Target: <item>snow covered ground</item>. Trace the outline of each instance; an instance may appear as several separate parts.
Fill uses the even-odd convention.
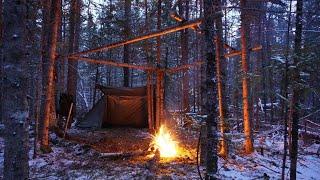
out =
[[[80,144],[73,142],[64,140],[53,135],[52,142],[53,152],[49,154],[39,155],[36,159],[32,159],[32,151],[30,151],[30,178],[33,179],[199,179],[196,163],[196,154],[197,132],[186,131],[179,136],[180,145],[189,150],[191,154],[183,157],[168,161],[164,160],[155,163],[150,156],[144,155],[129,157],[112,158],[104,156],[100,150],[108,151],[109,146],[103,146],[104,149],[97,147],[97,143],[111,143],[103,136],[110,136],[110,132],[105,134],[103,131],[96,132],[80,130],[73,130],[73,134],[79,133],[89,140],[98,135],[100,140],[95,142],[94,146],[87,144]],[[239,141],[231,140],[230,154],[227,160],[219,158],[219,169],[218,174],[221,179],[262,179],[265,177],[272,179],[279,179],[281,175],[282,153],[283,144],[280,132],[268,135],[262,142],[257,134],[255,143],[257,151],[250,155],[244,155],[235,150],[240,145]],[[298,179],[320,179],[320,158],[317,154],[320,148],[320,144],[314,144],[306,146],[300,141],[298,165]],[[144,141],[138,142],[139,146],[131,146],[138,143],[134,142],[123,144],[119,143],[118,146],[129,146],[123,149],[137,148],[145,148]],[[3,174],[3,157],[4,143],[3,138],[0,138],[0,173]],[[128,134],[137,132],[138,139],[145,139],[146,144],[150,142],[150,136],[144,131],[133,131]],[[260,155],[260,146],[264,149],[264,155]],[[201,167],[202,173],[205,167]],[[288,176],[289,167],[286,171]],[[286,166],[289,166],[289,159]]]

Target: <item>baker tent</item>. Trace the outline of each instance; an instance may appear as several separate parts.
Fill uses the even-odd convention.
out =
[[[102,91],[104,95],[100,99],[85,116],[78,121],[77,126],[83,128],[103,128],[113,126],[127,126],[141,128],[148,127],[148,121],[147,98],[147,87],[123,88],[105,87],[97,84],[97,88]]]

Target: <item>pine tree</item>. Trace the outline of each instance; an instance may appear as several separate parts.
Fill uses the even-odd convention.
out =
[[[4,0],[4,21],[3,42],[4,58],[4,76],[6,79],[3,84],[4,96],[3,102],[4,106],[5,141],[4,158],[4,179],[12,180],[15,179],[28,179],[29,175],[28,154],[29,150],[28,145],[28,128],[29,124],[27,119],[29,115],[26,89],[28,80],[24,73],[27,69],[26,57],[26,28],[27,6],[26,1],[20,0],[13,1],[11,0]]]
[[[217,163],[218,158],[217,153],[217,115],[216,111],[217,107],[216,101],[217,97],[217,91],[215,82],[216,80],[216,59],[214,39],[214,19],[215,13],[216,8],[214,8],[213,0],[204,0],[204,32],[206,48],[205,52],[206,64],[206,87],[205,89],[206,101],[204,109],[207,114],[206,125],[207,129],[206,140],[206,149],[207,147],[206,156],[206,170],[207,172],[206,179],[214,179],[216,173],[218,168]]]
[[[59,23],[61,19],[61,0],[52,0],[52,8],[53,12],[51,14],[51,22],[52,20],[51,27],[50,41],[49,50],[49,56],[48,73],[47,78],[48,76],[48,82],[47,86],[45,106],[44,111],[45,109],[44,115],[42,131],[41,146],[41,150],[46,153],[51,152],[51,149],[49,143],[49,126],[51,119],[52,111],[53,113],[52,105],[54,102],[54,88],[55,84],[54,79],[54,73],[55,63],[57,55],[57,49],[58,31],[60,23]]]
[[[240,31],[241,35],[241,52],[242,74],[242,85],[243,107],[243,122],[244,126],[245,142],[245,152],[248,153],[252,153],[253,151],[252,133],[251,126],[250,115],[249,94],[249,79],[248,75],[249,71],[248,58],[249,58],[248,51],[248,47],[249,25],[249,20],[248,15],[246,11],[247,5],[247,0],[241,0],[240,3],[241,8],[242,8],[240,17],[241,19],[241,27]]]
[[[297,0],[296,9],[296,27],[294,44],[294,60],[293,64],[294,70],[292,71],[292,75],[293,91],[291,103],[292,107],[291,108],[291,120],[292,118],[291,139],[292,143],[291,147],[290,158],[290,179],[295,180],[296,178],[297,163],[298,151],[298,143],[299,135],[298,137],[299,125],[299,117],[300,103],[300,99],[302,94],[301,83],[300,76],[300,72],[297,66],[301,62],[301,58],[302,52],[301,53],[302,37],[302,18],[303,0]]]

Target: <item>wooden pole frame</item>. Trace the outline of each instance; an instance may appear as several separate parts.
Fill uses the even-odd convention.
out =
[[[67,60],[75,61],[79,60],[84,61],[89,63],[98,64],[106,65],[110,66],[119,67],[125,67],[135,69],[142,70],[146,71],[155,70],[155,68],[151,66],[147,65],[143,66],[144,65],[136,65],[125,63],[120,63],[113,61],[115,60],[105,59],[106,60],[99,59],[101,60],[84,57],[76,56],[71,56],[67,58],[69,59]]]
[[[130,44],[132,44],[140,41],[165,35],[171,33],[179,31],[185,29],[193,27],[201,24],[202,22],[202,18],[201,18],[193,20],[170,27],[165,28],[154,32],[139,36],[126,40],[124,40],[117,42],[101,46],[96,48],[83,51],[75,53],[68,55],[68,57],[71,56],[78,56],[91,53],[108,50],[125,45]]]
[[[189,64],[179,66],[171,68],[157,68],[150,65],[135,65],[127,63],[121,63],[114,61],[116,60],[104,59],[94,59],[85,57],[77,56],[69,56],[67,59],[70,61],[75,61],[79,60],[94,64],[100,64],[109,66],[120,67],[126,67],[139,70],[146,71],[158,71],[160,70],[170,74],[176,73],[180,71],[186,70],[192,67],[200,66],[205,63],[203,62],[205,61],[199,61]],[[232,58],[232,57],[241,55],[241,51],[234,51],[224,55],[226,59],[227,58]],[[248,50],[252,51],[252,52],[261,50],[263,46],[259,45]]]
[[[115,48],[125,45],[131,44],[152,38],[159,37],[167,34],[190,28],[198,32],[199,26],[203,21],[203,18],[199,18],[191,21],[183,21],[179,24],[171,27],[164,28],[164,29],[149,33],[129,39],[101,46],[96,48],[83,51],[67,55],[67,59],[71,61],[76,61],[81,60],[90,63],[106,65],[117,67],[123,67],[141,70],[148,72],[147,81],[147,91],[148,111],[149,115],[148,116],[149,128],[150,130],[159,128],[163,120],[164,112],[164,86],[163,81],[165,73],[171,74],[197,66],[201,66],[205,62],[201,61],[172,68],[158,68],[148,65],[135,65],[127,63],[119,63],[115,61],[111,60],[99,60],[86,57],[80,57],[83,55],[103,51],[109,50]],[[225,54],[225,58],[229,58],[241,55],[242,51],[238,51],[234,48],[227,44],[224,44],[225,48],[231,50],[231,53]],[[152,79],[153,72],[156,72],[156,104],[155,115],[154,112],[153,95],[154,91]],[[257,51],[262,49],[261,44],[259,46],[249,49],[251,51]],[[220,16],[222,13],[216,13],[215,16]]]
[[[152,83],[153,85],[152,78],[152,72],[148,71],[147,74],[147,101],[148,117],[148,126],[150,131],[153,132],[155,128],[154,126],[153,105],[153,88]]]

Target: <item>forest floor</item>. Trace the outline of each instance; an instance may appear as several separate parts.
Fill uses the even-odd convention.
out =
[[[196,150],[198,135],[198,131],[189,129],[181,131],[181,128],[176,129],[173,134],[179,142],[179,146],[184,149],[184,154],[178,158],[172,159],[161,159],[157,161],[153,158],[149,147],[152,137],[146,129],[120,128],[107,129],[95,131],[89,130],[72,129],[68,132],[72,140],[64,140],[51,133],[51,141],[53,152],[49,154],[39,154],[36,159],[32,159],[32,149],[30,152],[30,178],[33,179],[199,179],[196,160]],[[255,135],[256,152],[250,155],[244,155],[237,150],[243,140],[239,139],[231,140],[230,154],[228,159],[219,158],[219,169],[218,174],[221,179],[262,179],[269,176],[271,180],[281,178],[281,171],[283,142],[281,133],[278,131],[272,131],[272,133],[263,133]],[[300,144],[297,174],[298,179],[320,179],[320,161],[319,152],[320,144],[313,143],[306,145],[300,140]],[[4,140],[0,137],[0,174],[3,175],[3,168]],[[261,147],[263,147],[263,155],[260,154]],[[204,167],[200,167],[201,172],[204,172]],[[286,167],[287,176],[289,171]],[[289,166],[289,160],[286,165]],[[261,137],[264,137],[262,142]]]

